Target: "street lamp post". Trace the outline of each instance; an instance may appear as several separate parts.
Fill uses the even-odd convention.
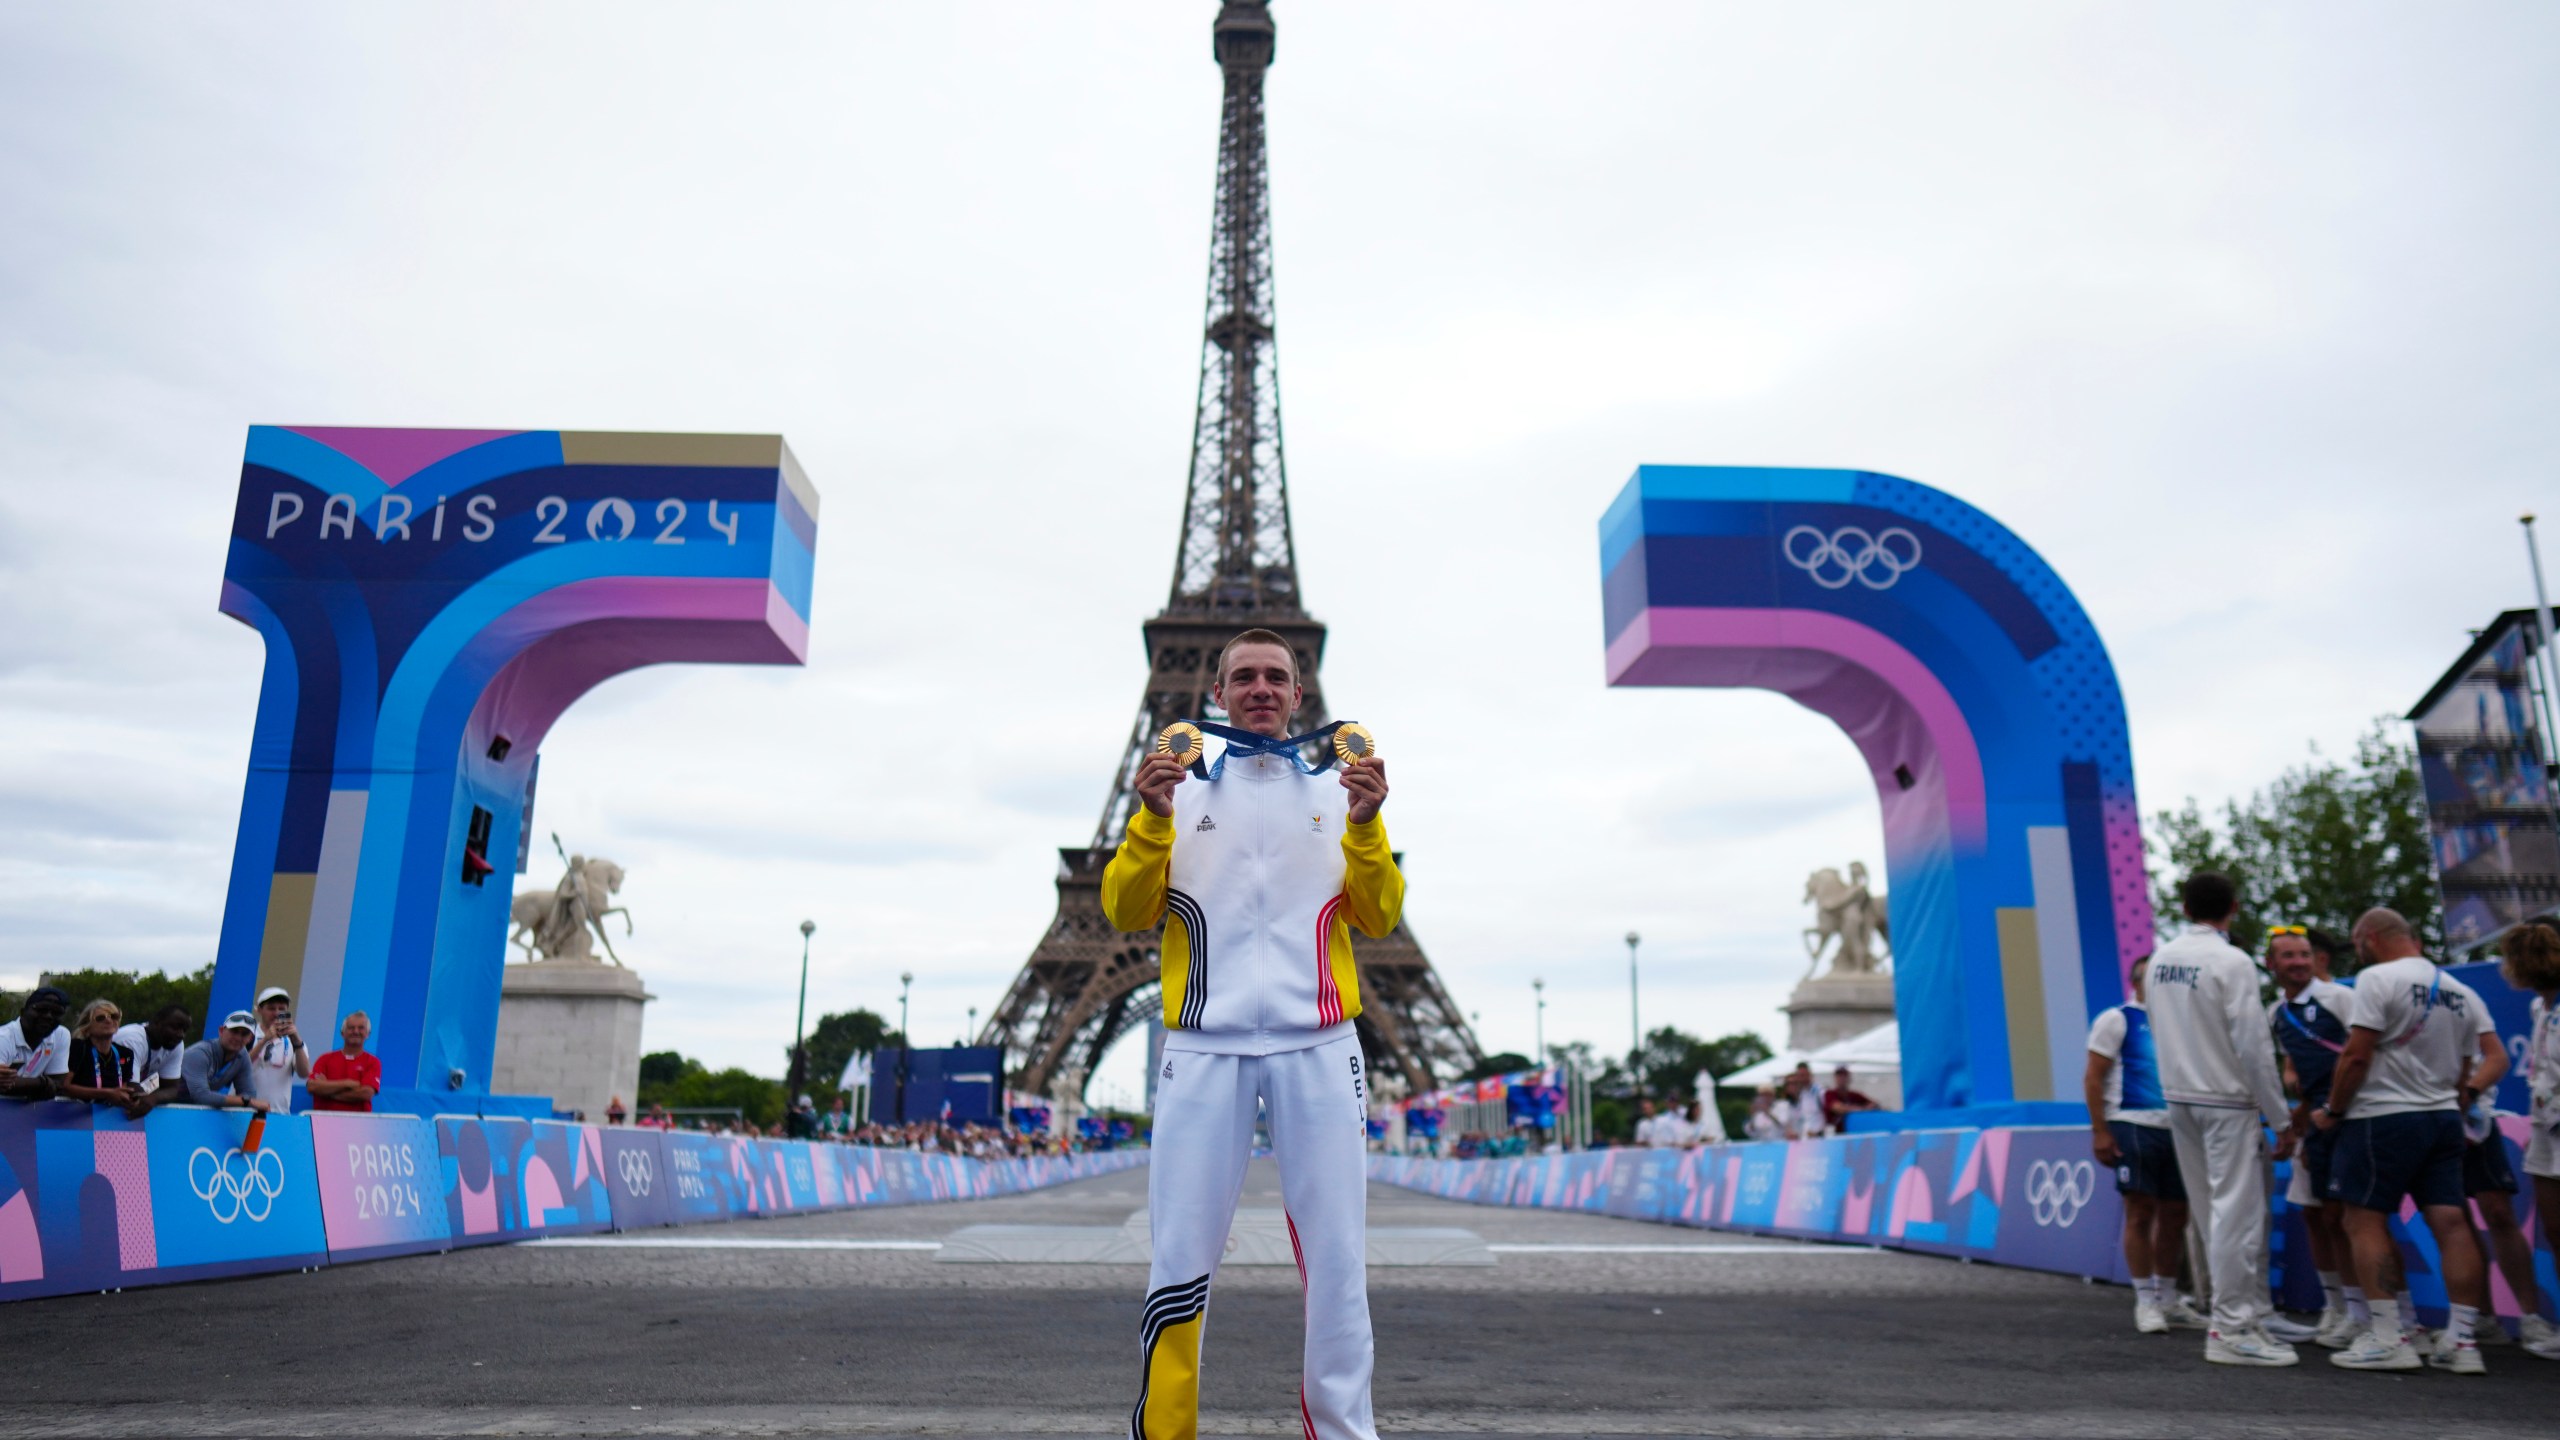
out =
[[[1638,950],[1641,935],[1631,929],[1624,938],[1629,951],[1631,1029],[1633,1033],[1633,1045],[1630,1058],[1630,1068],[1634,1071],[1637,1091],[1641,1096],[1644,1089],[1644,1078],[1641,1071],[1641,1055],[1643,1047],[1643,1033],[1641,1029],[1638,978]]]
[[[909,1001],[913,975],[911,970],[900,974],[901,987],[900,1008],[901,1013],[899,1062],[895,1102],[898,1123],[902,1125],[908,1120],[906,1096],[912,1040],[909,1031]]]
[[[804,919],[799,927],[804,943],[795,1027],[786,1100],[786,1105],[795,1105],[806,1081],[805,1062],[805,1026],[806,992],[811,938],[815,928],[814,921]]]
[[[1539,1066],[1544,1067],[1545,1055],[1543,1037],[1543,1013],[1545,1005],[1543,995],[1544,983],[1543,978],[1533,978],[1532,985],[1535,993],[1536,1045],[1536,1062]]]
[[[967,1028],[964,1032],[963,1045],[970,1045],[975,1043],[976,1029],[975,1020],[978,1010],[976,1006],[970,1006],[967,1011],[968,1021]]]

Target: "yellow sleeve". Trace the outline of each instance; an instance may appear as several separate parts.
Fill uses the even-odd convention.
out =
[[[1107,919],[1119,931],[1149,930],[1161,922],[1165,912],[1171,853],[1176,833],[1171,818],[1157,816],[1141,803],[1130,817],[1122,843],[1107,866],[1101,882],[1102,905]]]
[[[1352,920],[1360,931],[1374,938],[1383,938],[1392,932],[1399,920],[1405,887],[1381,818],[1366,823],[1346,822],[1341,844],[1346,864],[1344,891]]]

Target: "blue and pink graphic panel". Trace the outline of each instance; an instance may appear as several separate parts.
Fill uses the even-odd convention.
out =
[[[2153,946],[2125,713],[2113,670],[2095,629],[2060,578],[2014,534],[1960,500],[1917,483],[1868,472],[1647,466],[1638,470],[1600,523],[1608,677],[1611,684],[1772,689],[1835,721],[1861,750],[1881,799],[1905,1099],[1912,1109],[2076,1100],[2088,1021],[2122,996],[2125,970]]]
[[[567,706],[608,677],[658,662],[802,664],[807,650],[818,497],[780,437],[256,426],[248,434],[220,606],[264,636],[267,657],[211,1003],[216,1013],[243,1007],[266,984],[293,991],[307,1030],[326,1031],[348,1010],[369,1011],[387,1090],[486,1092],[493,1051],[508,911],[542,740]]]
[[[450,1212],[435,1124],[422,1117],[343,1112],[316,1112],[309,1116],[320,1199],[332,1263],[443,1250],[451,1247]]]

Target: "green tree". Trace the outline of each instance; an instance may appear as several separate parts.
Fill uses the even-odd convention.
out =
[[[1516,1072],[1532,1068],[1533,1063],[1530,1058],[1515,1052],[1502,1052],[1488,1056],[1466,1071],[1459,1079],[1470,1081],[1485,1079],[1497,1075]]]
[[[662,1051],[643,1055],[639,1068],[639,1095],[642,1103],[651,1103],[653,1090],[661,1090],[676,1083],[689,1073],[699,1072],[704,1067],[674,1051]]]
[[[76,1020],[77,1012],[92,1000],[105,999],[115,1004],[128,1023],[148,1021],[169,1004],[184,1006],[195,1025],[191,1039],[205,1035],[213,967],[209,964],[190,974],[104,970],[85,970],[42,974],[38,982],[62,988],[71,1001],[66,1023]],[[0,1024],[15,1018],[24,997],[20,993],[0,993]],[[336,1019],[328,1023],[333,1034]]]
[[[852,1011],[827,1014],[819,1019],[806,1039],[808,1061],[805,1073],[805,1087],[825,1109],[829,1097],[840,1089],[837,1082],[853,1056],[897,1047],[902,1041],[880,1016],[864,1007]]]
[[[2312,756],[2242,802],[2229,800],[2212,817],[2191,797],[2181,808],[2155,814],[2149,850],[2163,862],[2151,877],[2155,911],[2165,926],[2182,924],[2177,887],[2195,869],[2216,869],[2231,876],[2241,889],[2241,904],[2231,932],[2234,943],[2256,954],[2270,924],[2304,924],[2346,935],[2356,917],[2370,906],[2387,906],[2408,917],[2429,952],[2440,953],[2443,916],[2414,748],[2395,738],[2391,722],[2383,719],[2357,741],[2352,759],[2341,762],[2312,751]],[[2352,956],[2339,956],[2341,969],[2352,965]]]

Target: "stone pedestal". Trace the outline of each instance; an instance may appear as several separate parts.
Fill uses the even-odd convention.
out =
[[[1798,984],[1784,1008],[1790,1019],[1788,1049],[1808,1052],[1868,1032],[1895,1019],[1893,978],[1888,975],[1830,973]]]
[[[549,960],[505,966],[491,1088],[494,1093],[550,1095],[557,1109],[583,1112],[590,1121],[602,1123],[612,1097],[619,1096],[628,1110],[636,1107],[644,1003],[654,998],[633,970],[595,961]]]

